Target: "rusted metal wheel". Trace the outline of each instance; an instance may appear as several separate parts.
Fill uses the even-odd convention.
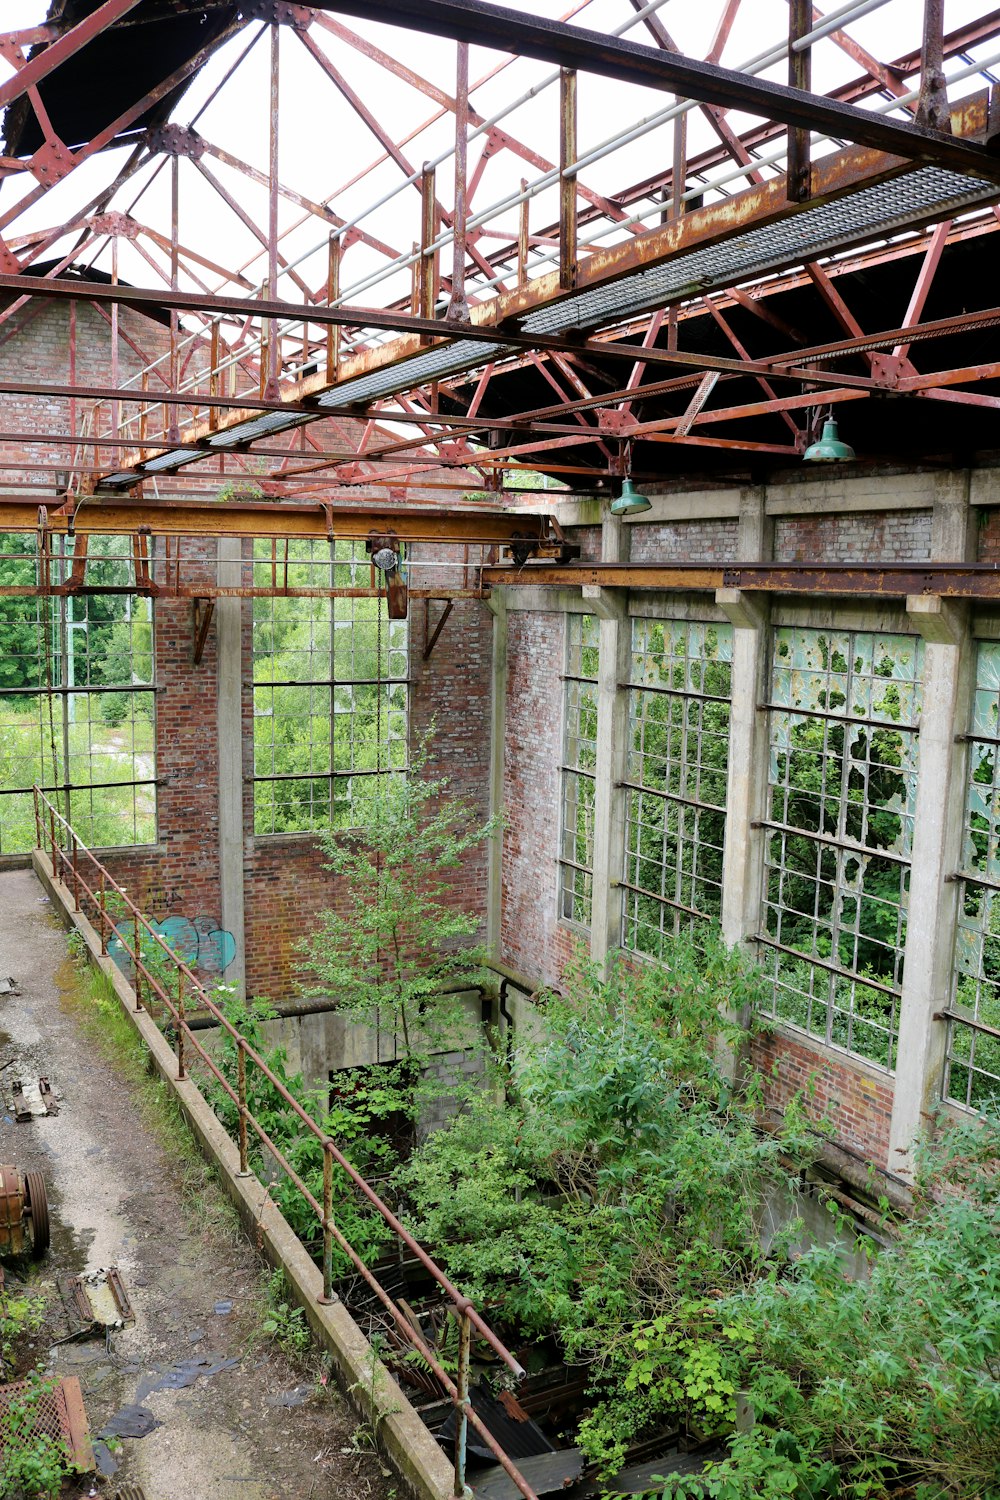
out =
[[[38,1258],[46,1252],[50,1244],[50,1230],[47,1197],[43,1178],[39,1172],[29,1171],[24,1174],[25,1199],[32,1230],[32,1254]]]

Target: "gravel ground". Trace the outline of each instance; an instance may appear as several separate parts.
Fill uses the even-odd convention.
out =
[[[110,1059],[96,1038],[86,985],[67,956],[66,938],[31,872],[0,872],[0,976],[14,978],[18,993],[0,997],[0,1078],[48,1076],[60,1097],[58,1114],[17,1125],[0,1109],[0,1161],[43,1172],[53,1226],[52,1248],[29,1278],[48,1297],[49,1313],[44,1331],[20,1350],[22,1366],[39,1360],[56,1374],[79,1377],[93,1436],[126,1406],[141,1406],[160,1424],[142,1438],[123,1438],[101,1457],[117,1473],[97,1476],[72,1493],[110,1495],[124,1482],[141,1486],[146,1500],[365,1500],[393,1500],[396,1485],[366,1446],[353,1411],[325,1379],[323,1360],[307,1355],[293,1363],[261,1339],[262,1265],[189,1147],[175,1155],[165,1150],[123,1065]],[[55,1344],[68,1327],[57,1288],[60,1277],[117,1265],[135,1310],[135,1323],[101,1338]],[[8,1286],[14,1286],[25,1266],[7,1267]]]

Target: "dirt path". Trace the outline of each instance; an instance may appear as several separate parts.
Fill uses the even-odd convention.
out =
[[[74,1374],[80,1379],[93,1435],[126,1406],[142,1406],[161,1424],[143,1438],[125,1438],[104,1460],[119,1470],[85,1485],[78,1492],[112,1495],[123,1481],[142,1487],[146,1500],[390,1500],[396,1491],[357,1435],[357,1419],[340,1396],[325,1384],[319,1357],[294,1365],[260,1338],[263,1272],[198,1158],[165,1150],[149,1123],[149,1111],[119,1063],[110,1062],[93,1034],[93,1010],[78,972],[67,958],[66,939],[32,873],[0,873],[0,976],[12,976],[20,993],[0,998],[0,1064],[14,1062],[0,1077],[46,1075],[62,1096],[59,1114],[16,1125],[0,1109],[0,1161],[43,1172],[53,1224],[53,1245],[34,1277],[52,1301],[49,1321],[26,1358],[40,1360],[57,1375]],[[56,1287],[59,1278],[117,1264],[132,1300],[136,1322],[108,1337],[51,1346],[67,1329]],[[22,1268],[8,1268],[9,1283]]]

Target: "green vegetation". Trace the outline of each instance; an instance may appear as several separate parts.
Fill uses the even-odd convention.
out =
[[[715,943],[680,938],[671,945],[667,968],[632,972],[622,963],[604,983],[584,964],[568,980],[568,998],[548,1001],[542,1040],[518,1042],[506,1092],[482,1092],[450,1125],[434,1134],[395,1175],[413,1228],[465,1290],[518,1338],[554,1336],[569,1360],[590,1368],[590,1409],[580,1425],[579,1442],[605,1473],[615,1472],[630,1444],[666,1429],[731,1438],[730,1456],[704,1479],[677,1480],[662,1495],[725,1499],[838,1496],[869,1500],[915,1484],[922,1500],[986,1500],[1000,1492],[1000,1197],[995,1190],[1000,1118],[950,1128],[922,1155],[918,1211],[872,1263],[870,1280],[846,1280],[841,1249],[831,1242],[792,1256],[801,1227],[793,1223],[764,1253],[757,1233],[762,1198],[769,1188],[791,1187],[815,1143],[792,1106],[779,1138],[762,1135],[755,1124],[756,1079],[737,1097],[713,1061],[719,1043],[740,1045],[741,1032],[718,1016],[717,998],[731,1013],[753,998],[761,977]],[[747,1390],[758,1421],[750,1434],[733,1435],[735,1395]]]
[[[303,1308],[292,1304],[290,1290],[284,1272],[279,1269],[264,1275],[266,1303],[266,1310],[261,1323],[261,1334],[290,1356],[301,1356],[308,1352],[313,1342]]]
[[[15,1292],[5,1284],[0,1290],[0,1380],[10,1380],[16,1372],[18,1347],[25,1338],[39,1331],[45,1320],[45,1302],[42,1296],[27,1289]]]
[[[446,781],[425,777],[426,750],[415,755],[414,773],[404,781],[391,779],[364,800],[367,822],[361,835],[324,834],[321,845],[328,867],[337,877],[338,909],[320,912],[315,932],[301,945],[309,992],[335,994],[345,1018],[396,1035],[397,1061],[346,1071],[336,1088],[309,1089],[300,1073],[289,1072],[285,1049],[267,1046],[264,1028],[272,1013],[266,1001],[244,1002],[230,993],[222,1007],[235,1028],[264,1058],[281,1084],[367,1179],[386,1177],[408,1152],[417,1122],[436,1097],[457,1092],[453,1081],[433,1078],[426,1070],[436,1049],[455,1044],[464,1031],[461,992],[481,980],[481,953],[467,942],[478,926],[475,917],[447,899],[448,884],[472,850],[487,837],[494,824],[478,822],[471,807],[448,794]],[[320,1139],[302,1130],[299,1114],[252,1064],[247,1070],[247,1104],[317,1201],[322,1201],[323,1157]],[[357,1195],[344,1171],[333,1169],[334,1216],[340,1230],[363,1259],[370,1260],[391,1237],[386,1225]],[[317,1255],[323,1241],[316,1213],[256,1136],[250,1142],[253,1170],[273,1183],[273,1198],[305,1244]],[[232,1135],[238,1130],[238,1109],[224,1088],[216,1084],[209,1089],[214,1109]],[[216,1061],[232,1088],[238,1079],[237,1043],[227,1034],[221,1038]],[[347,1259],[335,1249],[337,1269],[347,1270]],[[478,1030],[464,1041],[473,1048],[482,1041]]]
[[[56,1381],[45,1379],[35,1372],[30,1378],[28,1389],[10,1402],[5,1427],[4,1444],[0,1457],[0,1500],[54,1500],[61,1492],[64,1478],[71,1468],[69,1452],[64,1442],[54,1438],[41,1428],[40,1405],[55,1387]]]
[[[448,793],[448,781],[426,776],[427,745],[415,752],[407,780],[389,780],[369,802],[363,834],[354,839],[326,829],[320,842],[325,867],[335,878],[339,906],[319,912],[314,929],[300,946],[309,993],[335,995],[339,1014],[370,1027],[381,1025],[397,1036],[405,1063],[412,1069],[425,1065],[433,1052],[454,1045],[463,1032],[461,992],[484,980],[482,948],[470,944],[480,919],[454,902],[454,881],[467,858],[496,828],[496,821],[482,821],[473,807]]]

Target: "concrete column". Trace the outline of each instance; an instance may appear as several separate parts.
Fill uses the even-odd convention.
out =
[[[716,592],[716,601],[733,627],[732,690],[721,924],[724,939],[730,947],[744,943],[759,927],[762,895],[765,831],[753,825],[767,816],[767,716],[757,705],[768,698],[770,610],[768,595],[748,594],[736,589],[723,589]],[[766,514],[766,487],[749,485],[740,492],[737,559],[746,562],[768,562],[773,554],[773,522]]]
[[[621,892],[619,884],[624,862],[625,817],[625,791],[617,784],[624,778],[628,741],[628,694],[617,685],[629,679],[631,635],[626,591],[583,587],[584,606],[600,620],[597,741],[596,745],[591,956],[603,968],[609,954],[621,946]],[[602,522],[602,561],[623,561],[627,559],[627,532],[620,519],[609,515]]]
[[[911,1172],[911,1149],[940,1096],[947,1023],[933,1018],[950,1000],[960,886],[947,878],[960,866],[967,748],[954,737],[966,728],[975,671],[975,650],[970,631],[967,605],[935,597],[916,596],[907,600],[908,616],[925,641],[919,747],[919,766],[893,1108],[887,1167],[905,1176]],[[942,475],[935,495],[932,519],[931,559],[936,562],[970,562],[976,555],[976,517],[969,504],[970,475],[967,471]]]
[[[494,590],[488,605],[493,615],[492,658],[491,740],[489,796],[491,817],[498,817],[504,810],[504,784],[508,641],[507,589]],[[502,880],[503,830],[501,826],[491,837],[488,850],[486,943],[489,956],[496,961],[501,955]]]
[[[235,943],[235,957],[223,978],[246,991],[244,882],[242,671],[242,624],[243,602],[239,597],[217,599],[215,612],[218,670],[217,733],[219,789],[219,860],[221,897],[220,926],[231,933]],[[241,585],[242,543],[238,538],[219,539],[218,584],[227,588]]]
[[[976,561],[978,514],[970,505],[971,472],[965,470],[947,473],[941,476],[935,496],[932,515],[931,559],[936,562],[971,562]]]
[[[907,599],[907,612],[925,641],[919,748],[919,777],[916,797],[904,971],[900,1008],[895,1087],[887,1167],[905,1176],[911,1171],[911,1148],[940,1096],[947,1025],[934,1016],[949,1004],[960,885],[948,878],[960,866],[967,748],[956,740],[956,732],[965,728],[972,688],[974,653],[966,605],[930,595]]]
[[[715,600],[733,627],[732,695],[731,704],[721,925],[724,940],[730,948],[744,943],[759,927],[762,896],[765,830],[756,826],[767,814],[767,772],[768,764],[767,715],[757,706],[766,699],[770,613],[766,595],[749,595],[737,589],[719,589]]]

